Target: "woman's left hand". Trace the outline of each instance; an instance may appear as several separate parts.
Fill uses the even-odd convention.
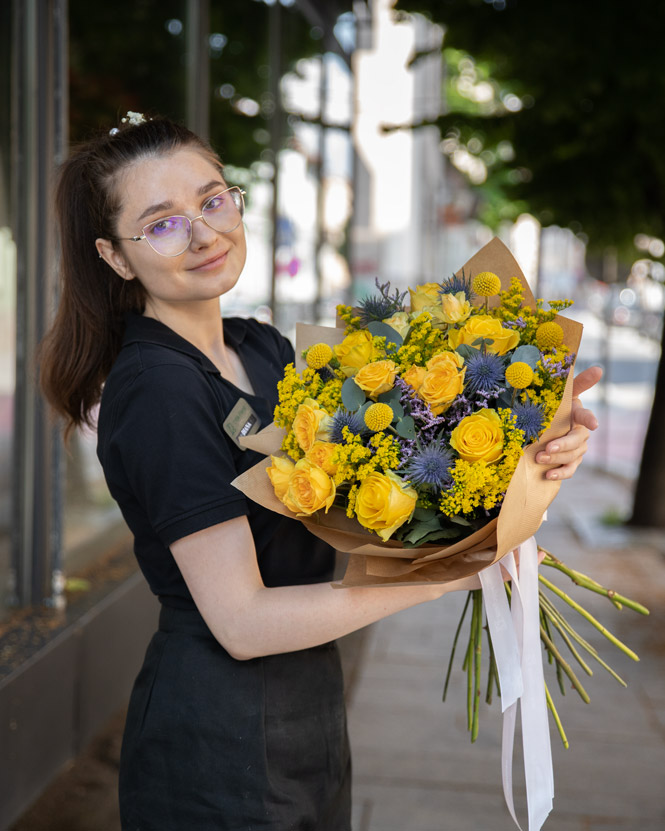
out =
[[[596,384],[602,376],[602,369],[596,365],[585,370],[575,377],[573,381],[573,397],[571,418],[572,424],[571,430],[565,435],[548,443],[543,451],[539,452],[536,457],[536,462],[549,465],[553,464],[558,466],[546,472],[545,477],[553,480],[570,478],[579,466],[586,451],[589,433],[598,427],[598,421],[592,411],[584,408],[579,398],[582,393]]]

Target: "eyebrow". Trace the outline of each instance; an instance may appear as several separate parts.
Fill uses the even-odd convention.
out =
[[[137,219],[137,222],[153,214],[167,210],[171,210],[173,207],[173,202],[169,200],[150,205]],[[224,187],[225,183],[217,179],[214,179],[198,188],[196,193],[200,197],[216,186]]]

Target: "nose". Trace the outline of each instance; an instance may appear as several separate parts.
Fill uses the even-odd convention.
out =
[[[193,249],[206,247],[214,242],[219,235],[219,233],[210,227],[205,221],[202,214],[189,221],[191,224],[191,238],[190,247]]]

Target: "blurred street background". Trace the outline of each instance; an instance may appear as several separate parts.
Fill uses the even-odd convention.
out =
[[[566,752],[552,727],[556,797],[546,831],[661,831],[665,826],[662,772],[665,767],[665,367],[661,364],[665,294],[664,64],[665,6],[657,0],[633,4],[560,0],[557,4],[506,0],[116,0],[112,5],[75,0],[5,0],[0,12],[0,831],[119,831],[116,794],[120,740],[128,692],[154,624],[156,607],[135,569],[128,532],[103,482],[92,430],[77,431],[66,451],[35,387],[35,350],[57,300],[53,217],[47,189],[69,146],[98,129],[111,129],[128,110],[172,116],[208,138],[226,163],[226,179],[247,191],[248,264],[238,286],[222,300],[222,312],[268,320],[292,338],[297,320],[334,325],[336,304],[355,302],[387,281],[399,289],[449,277],[495,235],[513,251],[537,298],[572,298],[567,314],[585,325],[576,367],[603,366],[603,380],[582,398],[600,419],[581,470],[562,487],[537,540],[564,561],[651,608],[650,618],[614,609],[605,599],[570,586],[570,593],[641,656],[634,664],[581,621],[580,629],[628,683],[625,690],[599,667],[587,684],[590,705],[549,683],[571,742]],[[472,746],[465,729],[464,676],[457,662],[447,703],[440,702],[445,667],[463,598],[450,597],[397,615],[342,640],[354,767],[354,831],[507,831],[513,826],[504,805],[500,777],[500,707],[482,707],[480,739]],[[525,818],[519,753],[515,765],[518,814]]]

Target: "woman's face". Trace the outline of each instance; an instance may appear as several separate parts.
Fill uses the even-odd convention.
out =
[[[97,247],[100,254],[123,279],[139,279],[147,294],[145,314],[158,318],[189,304],[215,300],[235,286],[246,260],[246,244],[242,221],[234,230],[224,233],[211,229],[202,219],[192,222],[192,239],[185,252],[173,257],[166,257],[153,250],[145,239],[137,242],[125,239],[114,246],[107,240],[97,240]],[[201,215],[203,204],[228,186],[218,170],[202,152],[192,147],[184,147],[173,152],[141,160],[123,170],[117,180],[115,190],[121,206],[116,223],[116,237],[121,238],[141,236],[143,227],[149,223],[172,215],[187,216],[190,220]]]

